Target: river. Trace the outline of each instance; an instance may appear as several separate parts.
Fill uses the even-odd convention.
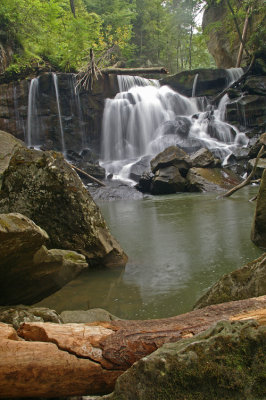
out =
[[[216,199],[217,194],[198,194],[192,193],[152,197],[142,200],[115,201],[98,203],[113,234],[129,256],[129,261],[125,269],[101,270],[85,271],[76,279],[51,296],[41,301],[38,305],[50,307],[58,311],[67,310],[95,308],[103,308],[122,318],[131,319],[142,319],[167,317],[190,311],[194,303],[206,290],[211,285],[224,274],[234,270],[257,257],[262,253],[250,240],[250,233],[255,204],[248,201],[258,190],[254,187],[245,188],[226,199]]]

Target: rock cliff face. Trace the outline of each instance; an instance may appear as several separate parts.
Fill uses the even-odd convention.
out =
[[[235,66],[236,64],[239,47],[239,38],[232,20],[231,14],[225,0],[221,0],[220,2],[212,2],[205,11],[204,13],[202,25],[204,33],[209,34],[209,39],[207,43],[208,49],[214,58],[215,61],[218,68],[230,68]],[[256,30],[259,23],[263,21],[264,15],[255,14],[250,21],[248,31],[248,39]],[[236,0],[231,1],[232,6],[239,7]],[[243,62],[244,66],[246,62],[244,57]],[[260,0],[259,3],[263,4],[263,0]],[[241,25],[239,29],[243,29]]]
[[[78,151],[85,147],[90,147],[99,152],[99,138],[101,130],[101,123],[105,97],[113,97],[118,90],[115,76],[105,76],[94,83],[93,92],[82,90],[76,92],[76,82],[74,74],[61,73],[57,74],[45,73],[35,79],[34,83],[31,87],[32,80],[28,79],[2,84],[0,88],[0,129],[7,131],[23,141],[28,142],[27,131],[31,130],[31,144],[42,143],[49,149],[62,150],[62,135],[65,143],[65,148]],[[28,98],[31,90],[31,100]],[[61,116],[61,122],[59,116],[59,108]]]

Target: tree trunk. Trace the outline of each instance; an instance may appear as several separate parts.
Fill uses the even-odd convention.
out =
[[[0,323],[0,398],[22,397],[56,397],[106,393],[112,391],[117,377],[130,367],[134,362],[151,353],[167,342],[175,342],[186,337],[191,337],[205,330],[220,320],[235,320],[256,319],[259,324],[266,325],[266,295],[261,297],[210,306],[171,318],[157,320],[135,321],[120,320],[109,322],[101,322],[85,324],[24,323],[18,331],[18,336],[12,327]]]
[[[152,67],[150,68],[106,68],[101,70],[101,73],[108,74],[128,75],[137,74],[156,74],[154,73],[161,74],[168,74],[168,70],[164,67]]]
[[[249,7],[247,12],[245,21],[242,36],[242,40],[244,44],[246,41],[247,32],[248,28],[249,17],[251,12],[252,12],[252,7]],[[238,68],[240,67],[243,54],[243,50],[244,48],[242,42],[240,45],[237,61],[236,66],[236,68]]]
[[[230,2],[230,0],[226,0],[227,2],[227,4],[233,17],[233,19],[239,38],[240,42],[243,46],[243,50],[244,48],[247,55],[248,57],[249,55],[249,53],[247,49],[243,40],[242,41],[242,36],[240,31],[238,22],[235,14]]]

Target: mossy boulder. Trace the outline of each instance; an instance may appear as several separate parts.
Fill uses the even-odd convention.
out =
[[[0,192],[0,213],[18,212],[25,215],[46,231],[49,236],[49,247],[76,251],[84,255],[91,265],[112,266],[124,266],[127,261],[127,257],[117,242],[110,233],[99,209],[75,172],[60,153],[54,152],[43,152],[20,147],[12,156],[2,178],[2,188]]]
[[[251,240],[259,247],[266,250],[266,170],[264,170],[262,177],[259,191],[257,199],[256,208],[254,217],[253,222],[251,234]]]
[[[190,169],[187,175],[187,178],[189,186],[189,190],[192,192],[207,192],[227,190],[240,183],[240,181],[236,174],[229,170],[224,168],[194,168],[196,167]]]
[[[111,400],[215,400],[261,400],[266,398],[266,326],[258,326],[256,322],[251,321],[241,322],[229,322],[221,321],[206,331],[196,336],[181,340],[175,343],[166,344],[150,355],[137,362],[128,370],[118,378],[114,392],[105,398]]]
[[[43,244],[49,240],[47,233],[26,217],[17,213],[11,213],[9,214],[0,214],[0,291],[0,305],[4,305],[25,304],[29,305],[41,300],[59,289],[71,280],[75,278],[87,265],[85,257],[73,251],[57,249],[48,250]]]
[[[33,307],[21,305],[11,307],[10,306],[0,307],[0,322],[10,324],[16,329],[18,329],[20,325],[25,322],[45,322],[62,323],[62,319],[57,313],[57,312],[48,308],[40,307]]]
[[[261,296],[266,294],[266,252],[262,256],[233,272],[225,275],[214,284],[197,302],[194,309],[202,308],[209,305],[218,304],[230,301],[240,300],[255,297]]]
[[[18,139],[17,139],[12,135],[7,133],[0,130],[0,188],[1,190],[2,176],[4,172],[8,166],[11,158],[15,151],[19,148],[25,147],[25,145]]]

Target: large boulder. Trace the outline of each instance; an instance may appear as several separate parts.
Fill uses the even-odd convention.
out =
[[[266,382],[265,377],[266,361],[265,357],[266,349],[266,327],[257,325],[255,321],[241,322],[231,322],[221,321],[206,331],[198,335],[172,343],[166,344],[148,356],[137,362],[117,379],[114,393],[103,398],[111,400],[187,400],[222,400],[226,399],[235,400],[256,400],[265,398],[266,390]]]
[[[0,193],[0,212],[6,213],[13,212],[19,212],[27,216],[44,229],[49,235],[49,246],[61,249],[74,250],[86,256],[91,265],[114,266],[126,265],[127,257],[117,242],[110,233],[98,208],[76,173],[64,159],[60,153],[52,152],[43,152],[21,148],[12,156],[2,179],[2,189]]]
[[[266,250],[266,170],[264,170],[262,177],[259,191],[257,199],[256,208],[254,217],[253,222],[251,234],[251,240],[258,246]]]
[[[205,148],[202,148],[190,155],[190,158],[192,162],[192,166],[194,167],[205,168],[210,168],[221,167],[221,161],[213,156],[213,155],[209,150]]]
[[[214,284],[196,303],[194,309],[202,308],[209,305],[218,304],[230,301],[240,300],[255,297],[261,296],[266,294],[266,252],[261,257],[251,262],[237,270],[225,275]]]
[[[170,166],[174,166],[178,168],[183,176],[185,176],[187,172],[191,165],[191,162],[189,156],[183,150],[176,146],[170,146],[160,153],[150,161],[151,169],[154,174],[157,170],[165,168]]]
[[[1,244],[0,251],[0,305],[27,304],[32,304],[52,294],[78,275],[87,265],[86,261],[84,256],[68,250],[59,250],[55,249],[49,250],[43,245],[48,239],[48,234],[26,217],[17,213],[0,214],[0,240]]]
[[[24,143],[17,139],[13,136],[12,135],[7,133],[0,130],[0,190],[1,188],[2,176],[4,172],[8,166],[11,158],[15,151],[19,148],[25,147]]]
[[[227,169],[223,168],[194,168],[196,167],[190,169],[187,175],[187,179],[190,191],[194,192],[207,192],[227,190],[240,183],[239,178],[231,171]]]
[[[187,191],[187,184],[186,179],[182,177],[178,168],[176,165],[173,165],[157,170],[151,184],[151,193],[155,195],[165,194],[169,194],[174,193]]]

